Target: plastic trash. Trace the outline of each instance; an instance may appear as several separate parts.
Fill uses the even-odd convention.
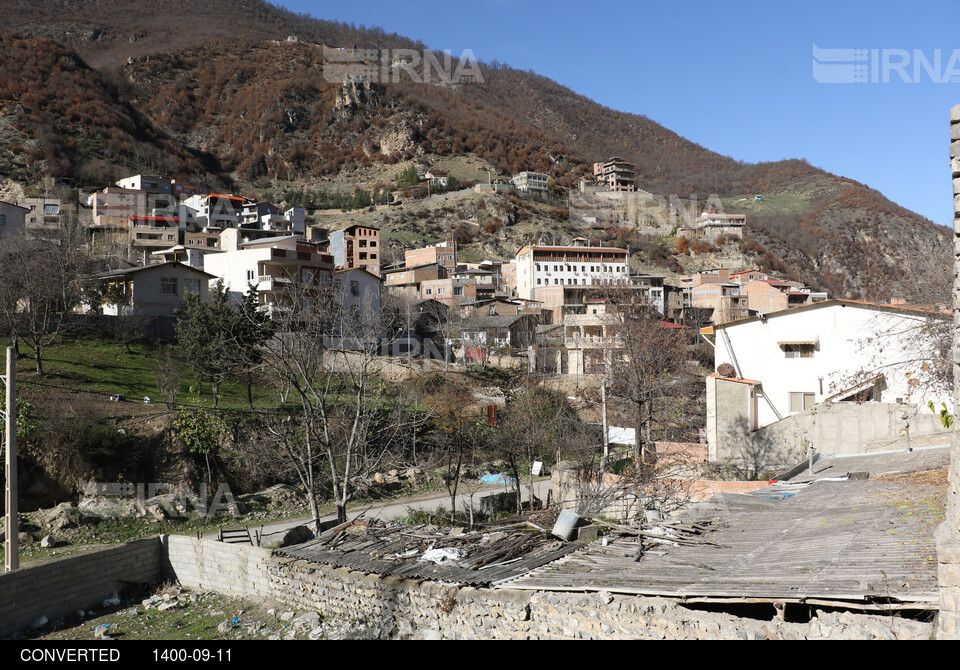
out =
[[[577,524],[580,520],[580,516],[569,510],[564,509],[560,513],[552,530],[552,534],[564,540],[569,541]]]

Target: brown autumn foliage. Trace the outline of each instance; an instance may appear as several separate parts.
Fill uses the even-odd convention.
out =
[[[936,276],[949,253],[939,228],[856,182],[826,173],[799,159],[749,165],[705,149],[645,117],[606,108],[546,78],[494,62],[483,65],[483,84],[448,87],[405,82],[372,86],[357,104],[337,107],[338,85],[323,80],[320,45],[368,48],[423,48],[422,44],[380,29],[320,20],[290,12],[260,0],[98,0],[94,12],[88,3],[65,0],[8,0],[0,5],[0,21],[24,37],[3,36],[0,106],[17,116],[17,138],[0,149],[0,173],[34,181],[45,173],[99,185],[126,170],[171,172],[202,182],[229,182],[234,172],[247,182],[287,181],[336,174],[347,168],[406,159],[420,151],[444,155],[472,154],[486,158],[506,173],[528,168],[548,173],[563,187],[589,173],[589,162],[617,155],[637,163],[640,187],[665,195],[773,193],[810,180],[824,181],[823,197],[806,214],[749,217],[750,240],[742,244],[770,269],[796,276],[837,296],[882,299],[895,295],[930,302],[944,297],[943,283],[926,281],[924,275]],[[381,150],[385,134],[409,129],[409,144],[390,155]],[[915,272],[918,258],[933,264],[931,272]],[[624,241],[614,228],[605,231],[608,241]],[[288,35],[297,35],[299,43],[283,43]],[[465,229],[458,233],[465,239],[476,234]]]

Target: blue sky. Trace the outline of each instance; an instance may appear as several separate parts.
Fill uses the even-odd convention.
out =
[[[352,3],[274,0],[290,9],[322,18],[380,27],[457,54],[468,48],[483,62],[499,61],[521,70],[533,70],[611,108],[644,115],[713,151],[747,162],[797,158],[876,188],[894,201],[943,225],[952,225],[952,192],[948,161],[949,109],[960,101],[960,2],[943,0],[914,3],[848,0],[794,2],[608,2],[602,3],[492,0],[476,3],[366,0]],[[823,49],[867,49],[867,83],[821,83],[813,78],[813,45]],[[933,65],[938,51],[941,59],[937,79],[952,69],[958,81],[941,83],[915,63],[921,57]],[[854,60],[841,53],[820,61],[840,68],[831,70],[835,78],[845,79]],[[894,66],[906,59],[906,83]]]

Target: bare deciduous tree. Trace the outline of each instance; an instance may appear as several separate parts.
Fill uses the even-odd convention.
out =
[[[340,522],[346,521],[346,506],[354,495],[353,481],[378,467],[411,427],[410,419],[397,399],[376,375],[384,334],[393,331],[380,308],[378,295],[354,295],[354,285],[335,281],[324,283],[294,283],[282,300],[272,306],[272,317],[278,333],[265,345],[264,364],[272,373],[278,387],[287,389],[297,408],[295,414],[280,421],[269,422],[268,427],[279,450],[277,456],[296,474],[307,493],[314,523],[319,529],[318,493],[329,485]]]
[[[77,252],[43,240],[30,240],[20,237],[5,241],[0,254],[0,316],[7,327],[14,342],[24,341],[33,351],[37,375],[43,376],[43,352],[66,330],[70,321],[70,312],[78,303],[81,297],[82,260]]]
[[[665,398],[679,397],[688,392],[690,377],[687,364],[687,349],[684,330],[663,322],[637,294],[625,287],[612,287],[608,293],[607,319],[614,327],[616,334],[616,348],[611,350],[607,363],[612,392],[628,403],[632,422],[635,430],[634,461],[652,468],[656,460],[656,449],[651,437],[653,426],[662,419],[660,412]]]

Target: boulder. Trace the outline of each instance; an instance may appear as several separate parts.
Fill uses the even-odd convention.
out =
[[[304,543],[314,539],[315,535],[310,528],[305,525],[301,525],[290,529],[284,536],[278,547],[281,548]]]

